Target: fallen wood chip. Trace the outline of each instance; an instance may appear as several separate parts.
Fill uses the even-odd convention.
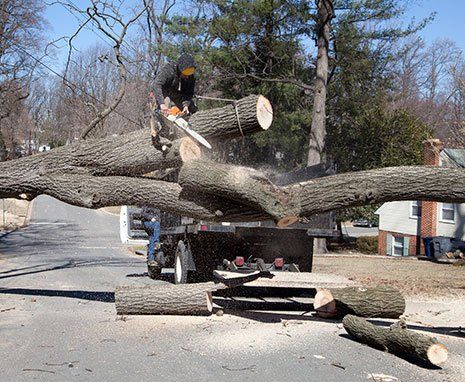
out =
[[[15,309],[15,307],[11,307],[13,308],[8,308],[0,310],[0,312],[5,312],[10,311]]]
[[[395,382],[399,380],[399,379],[393,376],[382,374],[369,373],[367,378],[375,382]]]
[[[43,372],[55,374],[55,371],[53,371],[42,369],[27,368],[23,368],[25,369],[22,369],[22,371],[32,371]]]
[[[244,371],[249,370],[255,373],[257,365],[252,365],[247,367],[241,368],[234,368],[230,367],[227,365],[222,365],[222,368],[229,371]]]

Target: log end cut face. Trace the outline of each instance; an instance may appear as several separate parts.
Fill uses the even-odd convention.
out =
[[[434,365],[438,366],[445,363],[447,361],[448,355],[448,351],[444,345],[440,343],[437,343],[430,346],[427,351],[427,357],[430,361]]]
[[[193,140],[188,137],[183,137],[185,138],[182,138],[179,150],[180,155],[183,162],[187,162],[195,160],[200,158],[202,154],[200,148]]]
[[[265,97],[261,95],[258,97],[257,104],[257,119],[259,124],[263,130],[267,130],[271,125],[273,120],[273,111],[272,106],[269,100]]]

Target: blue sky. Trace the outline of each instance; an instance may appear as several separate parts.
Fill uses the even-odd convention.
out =
[[[431,42],[438,38],[447,38],[453,40],[465,53],[465,0],[417,0],[406,16],[410,18],[414,17],[418,20],[428,16],[433,12],[437,12],[436,18],[419,34],[428,42]]]
[[[429,43],[439,38],[447,38],[453,40],[462,51],[465,52],[465,0],[404,0],[412,4],[404,19],[407,24],[413,17],[418,21],[428,16],[433,12],[437,13],[435,19],[423,30],[419,34]],[[53,29],[48,37],[51,39],[71,34],[78,28],[78,20],[73,16],[61,5],[57,4],[48,7],[46,17]],[[79,49],[83,49],[98,42],[103,44],[103,41],[90,31],[84,29],[75,41],[75,46]],[[66,56],[66,44],[61,43],[65,48],[58,52],[58,58],[54,64],[55,69],[59,69]],[[84,9],[90,2],[87,0],[66,0]],[[137,4],[142,2],[137,0],[127,0],[125,4]]]

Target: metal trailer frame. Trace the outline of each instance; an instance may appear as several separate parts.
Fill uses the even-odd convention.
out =
[[[334,238],[338,232],[332,229],[319,229],[310,227],[306,224],[295,224],[291,227],[277,228],[273,221],[226,223],[195,222],[191,219],[177,217],[179,224],[170,226],[163,224],[164,218],[174,216],[167,214],[162,214],[162,227],[160,239],[168,266],[173,264],[175,283],[184,283],[189,280],[202,281],[211,279],[213,269],[225,269],[223,260],[235,261],[237,257],[244,259],[245,268],[257,269],[255,258],[262,259],[268,269],[279,270],[289,270],[289,264],[296,264],[299,271],[311,272],[313,260],[313,238]],[[138,228],[142,223],[132,227],[132,215],[137,213],[137,207],[130,207],[124,206],[121,216],[126,216],[126,223],[121,225],[122,230],[126,229],[128,233],[123,241],[128,244],[147,244],[149,240],[130,240],[131,228]],[[283,259],[286,265],[277,269],[274,265],[277,259]],[[135,229],[136,233],[145,234],[141,229]]]

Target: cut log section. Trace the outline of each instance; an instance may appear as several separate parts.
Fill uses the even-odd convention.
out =
[[[432,337],[417,333],[407,329],[398,327],[382,328],[376,326],[362,318],[351,315],[346,315],[343,320],[343,325],[348,334],[363,343],[381,350],[405,357],[412,357],[432,364],[438,366],[446,362],[448,356],[448,352],[445,346]]]
[[[205,138],[213,138],[230,139],[267,130],[271,126],[273,118],[273,112],[272,107],[268,99],[261,95],[251,95],[235,102],[236,108],[232,103],[223,107],[199,112],[193,115],[188,121],[193,129]]]
[[[212,311],[212,292],[219,289],[228,288],[220,283],[206,282],[208,283],[168,285],[121,286],[115,289],[115,302],[117,314],[124,315],[136,314],[141,315],[145,314],[160,315],[209,315]]]
[[[324,289],[318,290],[314,300],[314,307],[320,317],[327,318],[333,318],[342,317],[348,314],[364,317],[398,318],[405,312],[405,300],[401,293],[397,289],[386,286],[380,286],[373,288],[360,288],[353,287],[338,289]]]
[[[212,195],[216,195],[267,213],[275,219],[280,227],[290,225],[298,220],[297,216],[300,212],[300,207],[293,197],[287,192],[287,188],[275,186],[268,178],[266,174],[258,170],[246,167],[223,164],[207,160],[194,160],[184,163],[180,171],[178,181],[185,191],[193,192],[206,192]]]

